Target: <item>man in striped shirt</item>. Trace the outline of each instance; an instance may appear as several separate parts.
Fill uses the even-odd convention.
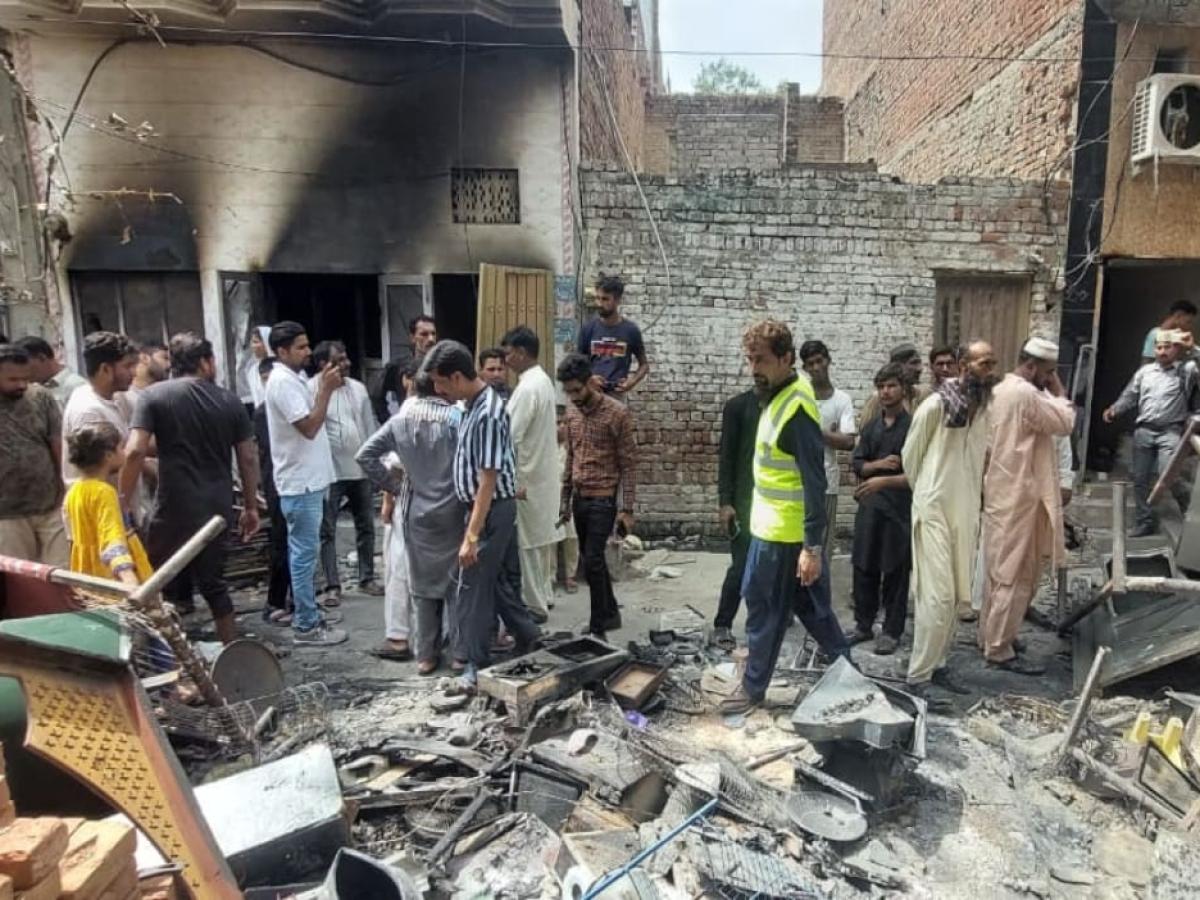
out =
[[[518,587],[521,581],[516,524],[516,492],[515,462],[509,422],[502,397],[480,378],[470,351],[463,344],[446,339],[433,347],[424,363],[438,393],[451,401],[460,401],[466,406],[454,455],[453,478],[456,496],[471,509],[458,557],[460,567],[458,597],[460,641],[468,662],[461,684],[467,692],[474,692],[479,669],[489,666],[492,633],[497,614],[516,640],[515,655],[523,655],[535,646],[539,633],[522,601]]]

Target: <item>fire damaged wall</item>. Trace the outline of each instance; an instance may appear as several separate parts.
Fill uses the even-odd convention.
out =
[[[379,47],[276,42],[262,47],[127,43],[109,52],[90,78],[62,155],[71,196],[55,191],[76,238],[64,250],[67,269],[200,270],[205,291],[205,322],[220,318],[217,271],[392,273],[473,272],[482,261],[562,270],[563,225],[561,176],[564,147],[562,73],[573,65],[567,51],[532,51],[528,48],[471,50],[386,45]],[[22,76],[26,88],[60,124],[81,90],[90,69],[110,41],[28,37]],[[519,186],[519,223],[459,225],[451,214],[451,169],[455,166],[517,170]]]

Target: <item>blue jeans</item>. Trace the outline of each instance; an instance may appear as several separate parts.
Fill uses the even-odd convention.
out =
[[[296,630],[307,631],[319,625],[320,617],[316,602],[315,575],[320,545],[320,531],[324,510],[325,491],[311,491],[303,494],[280,496],[280,505],[287,524],[288,534],[288,551],[294,607],[293,626]]]
[[[778,543],[752,537],[741,591],[746,607],[746,630],[748,656],[743,685],[748,695],[757,701],[764,697],[772,677],[793,614],[800,616],[802,622],[824,651],[831,656],[849,655],[847,641],[830,606],[828,563],[823,559],[821,579],[811,588],[803,590],[806,595],[802,603],[797,597],[798,583],[796,572],[802,544]]]

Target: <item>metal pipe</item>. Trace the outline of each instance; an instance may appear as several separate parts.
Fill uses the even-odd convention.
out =
[[[1098,689],[1100,676],[1105,662],[1112,649],[1107,646],[1101,646],[1097,650],[1069,723],[1068,729],[1062,745],[1060,753],[1065,754],[1074,742],[1083,724],[1095,693]]]
[[[718,799],[714,797],[698,810],[658,840],[640,852],[618,869],[607,874],[589,888],[581,900],[592,900],[627,875],[643,861],[669,843],[696,822],[710,813],[718,805]]]

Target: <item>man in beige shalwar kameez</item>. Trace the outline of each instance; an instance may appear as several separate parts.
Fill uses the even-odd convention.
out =
[[[916,409],[902,453],[903,469],[913,489],[912,515],[914,639],[906,681],[913,690],[921,691],[929,682],[956,693],[968,692],[948,676],[947,659],[958,621],[956,609],[970,602],[972,572],[976,557],[984,464],[990,433],[987,407],[995,380],[996,357],[990,345],[978,340],[969,346],[963,358],[961,378],[946,380]]]
[[[990,666],[1030,675],[1043,674],[1044,666],[1017,659],[1013,642],[1038,587],[1039,576],[1047,560],[1060,567],[1065,557],[1057,437],[1071,434],[1076,414],[1057,375],[1058,346],[1040,338],[1030,338],[1019,355],[1017,367],[994,389],[991,410],[992,437],[988,467],[984,483],[983,538],[987,581],[979,624],[979,643]]]

